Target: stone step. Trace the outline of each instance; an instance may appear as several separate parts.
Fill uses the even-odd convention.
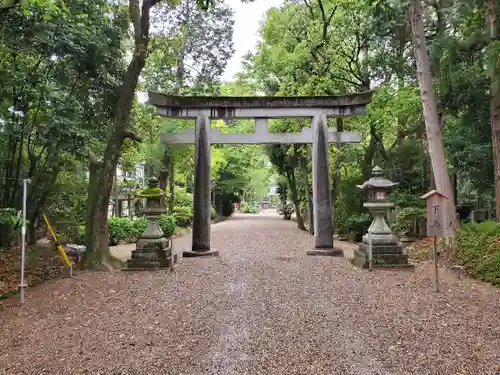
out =
[[[372,267],[377,268],[410,268],[414,267],[413,265],[408,263],[408,254],[378,254],[372,253]],[[359,250],[355,250],[354,255],[354,259],[351,260],[352,263],[357,266],[363,268],[368,268],[369,265],[368,254],[364,252]]]
[[[402,254],[403,252],[403,247],[398,245],[373,245],[372,248],[372,254]],[[369,245],[364,243],[360,243],[358,246],[359,250],[367,254],[368,254],[369,249]]]
[[[124,271],[135,270],[148,270],[161,269],[170,268],[171,264],[171,258],[159,260],[143,260],[131,259],[127,261],[127,267],[123,269]]]
[[[171,249],[169,248],[167,249],[160,250],[148,249],[137,249],[132,251],[131,256],[132,259],[141,259],[148,260],[163,259],[171,257]]]

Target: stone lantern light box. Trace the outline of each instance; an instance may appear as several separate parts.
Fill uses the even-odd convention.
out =
[[[412,267],[408,262],[408,256],[403,253],[402,247],[399,243],[398,237],[393,234],[391,229],[385,220],[385,216],[388,211],[393,208],[394,204],[388,201],[388,193],[398,184],[387,179],[382,176],[382,169],[376,165],[373,169],[373,176],[361,185],[356,185],[359,189],[367,191],[368,200],[362,205],[368,209],[373,218],[373,220],[368,230],[371,234],[372,256],[373,267]],[[359,248],[355,252],[352,263],[363,268],[368,268],[369,264],[369,260],[368,251],[370,243],[370,239],[367,232],[363,237],[362,243],[359,244]]]

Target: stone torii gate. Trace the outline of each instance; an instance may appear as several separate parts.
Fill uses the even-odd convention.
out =
[[[327,117],[336,117],[360,115],[364,114],[366,105],[371,101],[371,92],[342,96],[302,97],[187,97],[171,96],[149,91],[149,104],[154,105],[159,116],[184,119],[196,119],[195,129],[189,129],[183,134],[161,134],[161,141],[167,144],[195,144],[195,181],[192,244],[192,251],[184,252],[185,256],[217,255],[218,251],[210,248],[211,162],[211,144],[313,144],[312,154],[313,196],[313,216],[315,225],[314,238],[314,249],[308,250],[307,255],[342,255],[342,251],[333,247],[332,205],[330,191],[330,182],[328,164],[328,143],[341,143],[358,142],[362,139],[359,132],[337,132],[335,128],[327,128]],[[312,118],[312,128],[303,128],[301,133],[268,133],[268,118]],[[255,133],[225,134],[210,126],[210,119],[255,119],[256,127]]]

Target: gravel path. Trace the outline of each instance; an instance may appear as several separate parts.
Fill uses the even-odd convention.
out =
[[[0,374],[109,374],[272,375],[276,374],[409,375],[458,375],[495,374],[500,362],[500,291],[481,284],[447,279],[443,284],[443,294],[433,293],[431,280],[424,271],[364,271],[353,267],[343,258],[307,257],[304,252],[312,246],[312,237],[295,229],[295,223],[264,216],[236,216],[213,232],[213,246],[221,252],[220,258],[186,259],[175,273],[89,273],[45,284],[29,291],[24,308],[13,306],[13,300],[4,303],[0,310]]]

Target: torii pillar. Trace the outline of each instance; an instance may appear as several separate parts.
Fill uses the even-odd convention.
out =
[[[314,237],[314,249],[308,251],[307,255],[318,255],[343,256],[342,250],[334,248],[333,243],[333,231],[332,204],[330,190],[330,184],[328,150],[328,142],[327,121],[325,115],[320,115],[313,118],[312,127],[313,135],[312,158],[313,201],[313,219],[315,224]]]

